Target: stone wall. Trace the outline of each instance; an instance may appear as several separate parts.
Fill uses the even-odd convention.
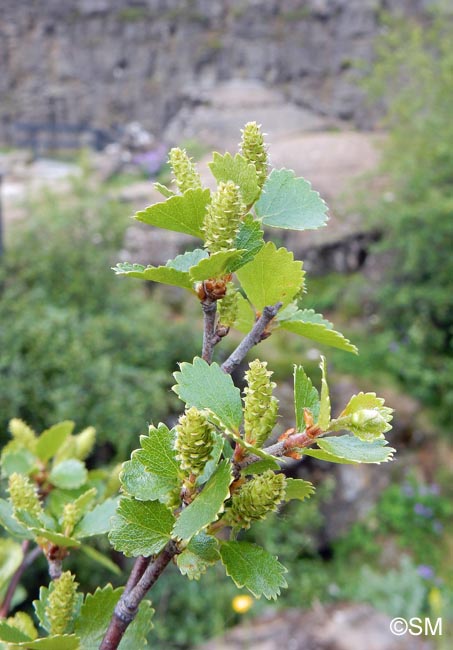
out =
[[[17,120],[72,123],[85,122],[94,127],[109,129],[114,125],[137,119],[157,134],[185,103],[196,105],[205,91],[217,83],[232,78],[256,79],[281,89],[289,100],[323,115],[353,121],[361,127],[370,121],[357,84],[356,59],[371,59],[373,38],[378,32],[383,9],[420,13],[428,0],[131,0],[2,0],[0,22],[0,140],[6,141],[9,124]]]

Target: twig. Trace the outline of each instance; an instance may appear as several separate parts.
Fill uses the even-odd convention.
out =
[[[242,362],[249,350],[263,340],[267,334],[266,329],[281,307],[283,303],[279,302],[273,306],[265,306],[260,317],[256,322],[252,329],[246,336],[223,364],[222,369],[225,373],[229,374]]]
[[[3,602],[0,608],[0,618],[5,618],[8,614],[10,610],[12,601],[17,587],[25,570],[37,559],[43,550],[38,546],[27,553],[28,548],[30,543],[29,540],[25,540],[22,544],[23,560],[13,575],[8,586]]]
[[[134,619],[137,613],[140,603],[157,580],[175,555],[179,552],[176,543],[171,539],[158,556],[148,565],[140,579],[134,588],[129,593],[124,592],[116,606],[108,628],[100,646],[99,650],[117,650],[119,644],[125,632],[129,625]]]
[[[267,447],[263,448],[263,452],[276,457],[291,456],[291,452],[297,449],[307,447],[314,443],[318,435],[323,432],[316,427],[312,430],[308,429],[302,433],[295,433],[282,440],[280,440],[276,443]],[[235,465],[240,470],[241,470],[252,464],[261,460],[261,458],[252,454],[247,456],[240,462]]]
[[[139,556],[136,560],[130,574],[124,589],[123,595],[129,593],[136,585],[143,575],[144,572],[150,563],[152,557]]]
[[[207,363],[211,363],[213,354],[213,350],[216,343],[216,327],[215,329],[216,320],[217,304],[216,300],[212,300],[207,298],[201,302],[203,313],[203,338],[202,357]]]

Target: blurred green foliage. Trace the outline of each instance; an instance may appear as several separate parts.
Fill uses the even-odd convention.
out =
[[[371,96],[388,101],[388,112],[385,125],[390,131],[385,148],[382,168],[387,177],[389,188],[382,201],[374,203],[369,209],[370,218],[385,233],[379,249],[387,262],[383,287],[378,296],[379,330],[393,335],[391,354],[387,355],[389,368],[408,390],[427,405],[441,424],[451,427],[453,407],[453,292],[451,286],[453,275],[453,258],[451,254],[453,239],[453,124],[451,109],[453,93],[453,16],[435,12],[428,24],[420,25],[407,19],[390,22],[376,49],[377,58],[368,82]]]
[[[167,308],[150,299],[143,284],[122,283],[109,268],[117,261],[127,223],[123,205],[109,199],[102,190],[93,188],[86,175],[74,180],[70,193],[47,193],[28,204],[25,218],[12,224],[0,272],[0,407],[2,430],[11,417],[21,417],[39,430],[62,419],[74,419],[80,429],[90,424],[96,426],[99,441],[106,444],[122,458],[136,443],[138,433],[144,432],[147,422],[156,422],[165,417],[176,400],[169,390],[171,375],[178,361],[192,355],[195,350],[195,335],[181,324],[173,321]]]

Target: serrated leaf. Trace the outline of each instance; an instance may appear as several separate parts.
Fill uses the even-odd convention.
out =
[[[231,376],[223,372],[217,363],[209,364],[197,356],[191,364],[186,362],[180,363],[180,371],[173,373],[177,383],[172,389],[187,406],[193,406],[199,409],[209,409],[229,430],[238,431],[242,418],[242,403],[239,389],[235,387]]]
[[[176,286],[190,290],[192,290],[192,282],[188,273],[176,269],[169,266],[161,266],[157,267],[149,266],[145,267],[139,264],[119,263],[113,269],[117,275],[123,275],[129,277],[166,284],[172,286]]]
[[[43,528],[37,527],[30,527],[29,531],[30,530],[36,538],[42,538],[47,540],[58,546],[68,548],[75,548],[80,546],[80,542],[74,538],[66,536],[62,533]]]
[[[327,430],[330,422],[331,414],[331,410],[329,390],[327,379],[326,359],[322,355],[320,365],[322,375],[321,382],[321,391],[319,415],[317,423],[322,430]]]
[[[255,166],[240,154],[235,154],[234,159],[230,153],[222,155],[217,152],[213,152],[213,161],[208,164],[213,175],[218,182],[225,182],[230,180],[239,186],[242,198],[247,206],[251,206],[258,197],[260,190]]]
[[[133,459],[140,461],[147,471],[157,476],[173,480],[176,484],[179,473],[179,465],[176,459],[176,453],[174,447],[174,431],[169,429],[165,424],[159,423],[157,428],[154,426],[150,426],[148,436],[140,436],[141,449],[137,450],[133,453]]]
[[[219,515],[223,510],[225,500],[229,497],[229,487],[233,479],[231,471],[231,464],[228,460],[224,460],[218,466],[216,470],[204,487],[202,491],[197,495],[190,505],[183,510],[176,521],[173,531],[173,536],[179,539],[185,540],[189,540],[209,524],[217,520]]]
[[[304,455],[312,456],[325,461],[343,464],[370,463],[378,463],[390,461],[395,451],[392,447],[387,447],[387,441],[384,439],[378,439],[371,442],[365,442],[352,435],[339,436],[322,438],[317,439],[317,443],[320,449],[307,448],[303,450]]]
[[[111,520],[111,529],[109,535],[110,541],[115,550],[121,551],[128,557],[142,555],[147,556],[160,552],[170,538],[171,531],[175,520],[172,514],[164,505],[157,501],[137,501],[124,497],[120,501],[117,513]]]
[[[192,251],[188,251],[183,254],[177,256],[173,259],[168,261],[166,264],[167,267],[170,267],[183,272],[188,272],[191,267],[195,266],[203,259],[207,258],[209,255],[207,251],[203,249],[196,249]]]
[[[366,441],[370,441],[378,438],[382,438],[387,431],[391,430],[391,424],[393,409],[385,406],[385,399],[377,397],[375,393],[362,393],[352,397],[338,419],[332,421],[330,428],[331,431],[346,429],[362,440]]]
[[[75,489],[80,487],[86,483],[87,479],[87,470],[84,463],[82,461],[73,458],[73,459],[64,460],[53,467],[49,476],[49,481],[58,488],[67,489]]]
[[[246,252],[242,250],[229,250],[227,251],[219,251],[210,255],[208,258],[203,259],[194,267],[190,268],[190,276],[193,281],[200,281],[212,278],[217,278],[229,273],[234,266],[235,262]]]
[[[263,459],[252,463],[240,471],[243,476],[244,476],[261,474],[270,469],[275,470],[279,470],[280,466],[277,461],[272,458],[269,458],[265,460]]]
[[[241,223],[234,245],[235,249],[244,251],[239,259],[232,264],[230,268],[231,273],[235,271],[253,260],[256,255],[264,245],[263,232],[260,224],[258,221],[254,220],[252,215],[248,214]]]
[[[169,492],[176,486],[173,478],[166,478],[149,473],[141,463],[132,456],[132,460],[125,462],[120,477],[121,483],[125,492],[139,500],[146,501],[150,501],[159,500],[165,503]]]
[[[280,327],[294,333],[304,337],[326,345],[357,354],[358,352],[357,347],[353,344],[339,332],[332,329],[333,325],[319,314],[317,314],[312,310],[297,310],[291,317],[280,322]]]
[[[23,560],[23,552],[20,545],[10,539],[0,538],[0,593],[2,593],[3,588],[9,581]]]
[[[27,449],[23,448],[20,449],[9,449],[5,450],[1,457],[1,462],[2,476],[8,477],[15,473],[28,475],[33,468],[35,463],[35,455]]]
[[[319,395],[317,389],[313,386],[310,378],[305,373],[303,366],[294,366],[294,396],[295,410],[296,428],[297,432],[302,432],[305,430],[304,409],[309,409],[311,412],[315,421],[316,421],[319,415],[320,403]]]
[[[54,425],[42,433],[37,440],[36,449],[36,454],[41,461],[46,462],[56,454],[67,438],[73,431],[75,423],[71,421],[64,421]]]
[[[318,193],[312,189],[311,184],[301,177],[296,177],[294,171],[286,169],[277,170],[273,169],[265,183],[260,197],[255,206],[256,215],[261,218],[264,225],[280,228],[298,230],[316,229],[325,225],[328,219],[327,212],[327,206]]]
[[[312,495],[315,491],[313,484],[311,482],[300,479],[287,478],[286,481],[285,497],[284,501],[289,501],[295,499],[303,501]]]
[[[206,208],[210,200],[210,191],[207,189],[189,189],[182,196],[176,195],[169,198],[164,202],[157,203],[135,214],[135,219],[151,225],[173,231],[185,233],[196,237],[203,238],[202,229]]]
[[[170,197],[175,195],[175,193],[164,185],[158,182],[154,182],[154,188],[162,195],[166,198],[170,198]]]
[[[208,567],[216,563],[220,558],[218,550],[218,542],[214,537],[201,533],[198,535],[194,536],[184,551],[177,556],[177,565],[182,575],[186,575],[191,580],[198,580]]]
[[[276,599],[280,593],[280,589],[288,587],[284,575],[288,571],[277,559],[259,546],[246,542],[231,541],[223,543],[220,548],[221,558],[228,576],[232,578],[238,588],[246,587],[257,599],[263,596],[268,599]]]
[[[80,615],[75,624],[75,631],[81,640],[81,650],[98,650],[115,608],[123,590],[122,588],[114,589],[109,583],[106,587],[97,589],[94,594],[87,594]],[[118,646],[119,650],[141,650],[147,647],[146,636],[152,626],[151,620],[153,613],[149,601],[143,601],[140,605],[138,615],[127,629],[122,640]]]
[[[83,518],[79,521],[74,530],[73,535],[76,538],[84,538],[107,533],[110,528],[110,520],[115,513],[118,506],[119,498],[109,498],[102,503],[97,505],[89,512],[85,514]]]
[[[253,309],[248,300],[239,293],[237,298],[238,310],[237,317],[234,324],[234,328],[243,333],[246,334],[250,331],[256,322],[255,313]]]
[[[273,305],[278,302],[283,302],[283,307],[289,304],[294,297],[302,288],[304,275],[302,268],[302,262],[294,260],[294,254],[283,248],[277,249],[273,242],[267,242],[256,255],[253,260],[237,271],[237,276],[248,298],[257,310],[261,310],[266,306]]]
[[[22,539],[33,539],[33,535],[28,529],[28,528],[19,523],[13,515],[13,510],[11,504],[4,499],[0,499],[0,524],[8,533],[17,538]]]
[[[78,636],[66,634],[64,635],[55,635],[36,639],[32,641],[24,641],[18,644],[14,644],[13,648],[23,648],[27,650],[85,650],[80,647]]]
[[[12,643],[16,644],[21,642],[31,640],[30,637],[17,628],[10,625],[4,621],[0,621],[0,640],[8,643]]]

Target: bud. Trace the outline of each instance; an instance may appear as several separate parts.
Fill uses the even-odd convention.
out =
[[[85,429],[81,432],[73,437],[75,442],[75,451],[74,456],[80,460],[84,460],[89,456],[93,449],[95,443],[96,435],[96,431],[94,427],[90,426]]]
[[[350,415],[348,428],[356,435],[363,440],[372,440],[376,438],[383,437],[384,433],[391,429],[389,422],[392,417],[392,409],[384,407],[373,409],[361,409]]]
[[[212,196],[211,203],[208,205],[203,227],[205,236],[205,246],[212,253],[230,249],[234,247],[234,242],[239,228],[240,222],[246,211],[238,186],[233,181],[219,182],[217,190]]]
[[[281,473],[276,474],[271,470],[269,470],[253,478],[242,486],[238,492],[234,493],[231,507],[226,516],[230,524],[235,527],[249,528],[252,522],[258,520],[263,519],[271,512],[276,510],[279,504],[283,501],[285,496],[286,480],[285,476]]]
[[[32,619],[27,613],[19,611],[13,616],[6,619],[7,625],[16,629],[27,635],[30,639],[34,640],[38,637],[38,633],[35,627]],[[8,648],[11,646],[7,646]]]
[[[62,528],[66,536],[70,536],[73,531],[76,524],[80,518],[80,510],[75,503],[66,503],[63,508],[62,523]]]
[[[213,427],[208,421],[204,413],[194,407],[190,407],[179,419],[179,423],[176,427],[177,434],[175,446],[178,453],[177,457],[181,462],[182,469],[192,474],[197,475],[201,474],[206,464],[210,457],[214,444]]]
[[[226,286],[226,292],[225,297],[220,300],[218,304],[218,313],[219,317],[217,325],[229,328],[233,326],[237,318],[238,312],[238,303],[239,295],[233,283],[229,281]]]
[[[14,440],[18,442],[21,446],[26,448],[33,452],[35,449],[37,439],[35,433],[25,422],[20,419],[16,418],[9,421],[9,430]]]
[[[249,369],[245,374],[246,380],[248,385],[244,390],[244,439],[249,443],[259,447],[263,445],[270,435],[275,425],[278,411],[278,400],[272,396],[272,392],[276,384],[269,379],[273,373],[267,370],[267,362],[262,362],[257,359],[249,364]]]
[[[34,515],[38,516],[42,513],[42,509],[37,492],[34,486],[26,476],[14,472],[9,478],[9,485],[8,489],[10,494],[10,500],[15,511],[16,510],[24,510]]]
[[[255,122],[248,122],[241,131],[242,135],[242,139],[240,144],[243,156],[254,165],[257,173],[259,186],[262,187],[267,177],[268,170],[267,155],[267,150],[264,141],[263,135],[260,129],[260,125]]]
[[[49,588],[49,593],[45,613],[50,625],[50,635],[56,635],[65,633],[72,618],[75,602],[78,584],[74,580],[75,578],[70,571],[62,572],[60,577],[52,582]]]
[[[178,186],[179,190],[183,193],[189,189],[196,189],[201,188],[201,179],[191,159],[187,154],[186,150],[178,148],[172,148],[169,154],[169,162],[173,172],[175,180]]]

